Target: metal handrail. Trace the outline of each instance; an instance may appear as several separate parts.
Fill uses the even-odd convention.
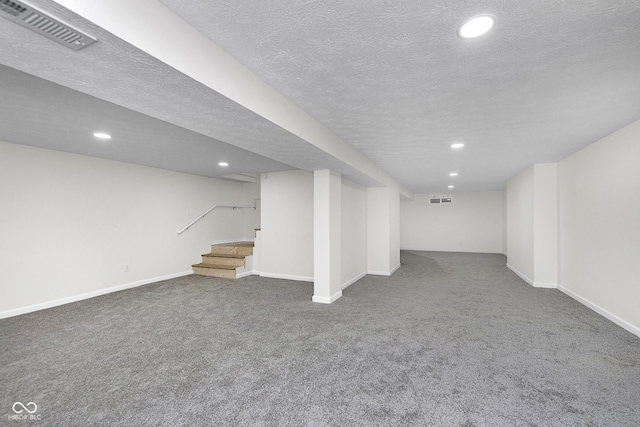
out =
[[[194,219],[181,229],[177,231],[177,235],[179,235],[188,229],[197,222],[203,218],[209,213],[216,208],[231,208],[235,210],[237,208],[251,208],[256,209],[255,202],[253,206],[236,206],[218,205],[214,204]]]

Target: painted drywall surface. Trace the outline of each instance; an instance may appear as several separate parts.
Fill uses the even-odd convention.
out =
[[[305,171],[296,170],[291,171],[261,174],[261,274],[265,276],[313,281],[314,272],[314,181],[313,174]]]
[[[341,296],[341,239],[342,235],[341,218],[342,213],[341,204],[341,177],[339,173],[329,170],[315,170],[314,175],[314,289],[313,302],[330,303]]]
[[[14,144],[0,142],[0,188],[2,236],[0,240],[0,314],[141,281],[188,272],[207,250],[211,241],[242,238],[243,212],[229,209],[217,209],[179,236],[175,232],[212,204],[242,204],[242,184]]]
[[[413,197],[412,193],[383,170],[344,141],[329,129],[278,92],[230,55],[193,27],[158,2],[150,1],[132,3],[124,0],[94,1],[89,3],[75,0],[55,0],[60,4],[95,23],[128,42],[228,98],[294,134],[375,180],[395,188],[407,197]],[[121,12],[125,6],[130,13],[124,17]],[[148,18],[143,21],[136,19],[139,14]],[[170,34],[164,28],[173,28]]]
[[[449,204],[429,204],[429,194],[422,194],[416,195],[413,201],[400,201],[400,233],[401,249],[462,252],[501,253],[503,249],[503,192],[497,191],[490,192],[468,192],[451,194],[453,201]]]
[[[255,239],[255,230],[260,228],[260,214],[261,210],[260,189],[260,180],[258,179],[253,183],[246,183],[242,184],[243,188],[243,209],[243,240],[251,241]],[[255,206],[255,209],[247,208],[247,206]]]
[[[531,166],[508,181],[507,186],[507,214],[508,218],[507,233],[508,265],[518,273],[533,282],[534,272],[534,168]]]
[[[558,173],[559,189],[560,253],[560,286],[628,323],[640,332],[640,169],[638,165],[640,157],[640,120],[559,162]]]
[[[367,206],[367,270],[368,274],[391,275],[400,265],[400,237],[399,224],[400,220],[399,207],[400,194],[396,189],[387,187],[367,188],[366,192]]]
[[[507,193],[506,188],[501,192],[502,196],[502,251],[501,253],[506,256],[508,251],[507,236],[507,226],[508,222],[507,207]]]
[[[350,282],[366,274],[367,268],[367,260],[366,189],[358,185],[347,180],[342,179],[342,192],[341,196],[342,200],[342,232],[341,243],[342,247],[341,254],[342,260],[341,285],[350,284]]]
[[[394,187],[388,187],[389,195],[389,261],[391,273],[398,269],[400,265],[400,192]]]
[[[558,217],[557,168],[557,163],[534,164],[534,235],[533,239],[534,245],[534,274],[533,278],[535,286],[557,287],[558,279],[558,230],[557,221]]]

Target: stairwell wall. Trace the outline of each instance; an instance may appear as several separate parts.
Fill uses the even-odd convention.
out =
[[[306,281],[313,281],[314,271],[314,179],[312,173],[299,170],[275,172],[261,175],[261,245],[260,274],[265,277],[270,277]]]
[[[246,183],[242,184],[243,190],[243,206],[255,206],[255,209],[247,208],[242,208],[243,218],[243,232],[241,240],[250,241],[254,241],[256,229],[260,228],[261,209],[260,180],[258,179],[253,183]]]
[[[0,189],[2,238],[0,242],[0,317],[7,317],[190,273],[190,265],[199,262],[200,254],[207,252],[211,240],[233,240],[243,237],[244,217],[242,210],[217,209],[179,236],[175,232],[213,204],[243,204],[243,184],[15,144],[0,142]]]

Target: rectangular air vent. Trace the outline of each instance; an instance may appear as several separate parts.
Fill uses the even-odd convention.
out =
[[[432,204],[436,204],[451,203],[452,199],[450,195],[433,195],[429,196],[429,203]]]
[[[96,39],[67,24],[60,20],[53,17],[31,5],[23,1],[0,0],[0,15],[24,27],[36,32],[73,50],[79,50],[97,41]]]

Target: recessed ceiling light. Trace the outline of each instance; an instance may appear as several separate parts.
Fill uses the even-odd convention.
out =
[[[455,144],[451,144],[451,148],[455,149],[459,149],[464,147],[464,143],[453,143]]]
[[[488,15],[480,15],[472,18],[468,20],[460,27],[458,31],[458,35],[462,38],[475,38],[480,36],[490,31],[494,24],[494,18]]]
[[[451,189],[455,187],[454,185],[449,185],[448,188]]]
[[[456,172],[452,172],[448,175],[451,177],[459,176],[458,175],[458,173]]]
[[[101,132],[97,132],[93,133],[93,136],[100,139],[107,140],[111,139],[111,135]]]
[[[229,164],[226,162],[219,162],[218,165],[222,167],[227,167]]]

